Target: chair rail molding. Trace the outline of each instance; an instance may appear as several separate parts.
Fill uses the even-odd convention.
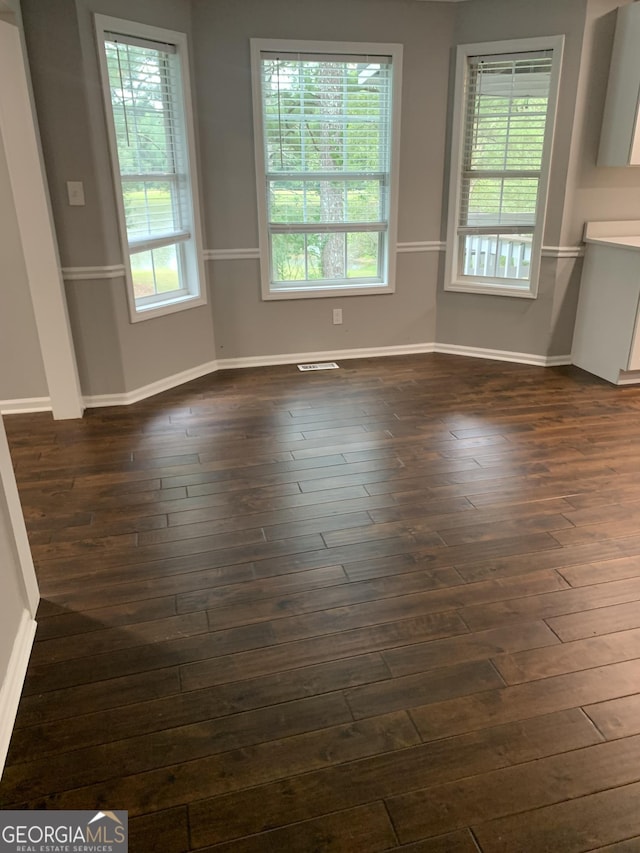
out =
[[[117,264],[115,265],[105,265],[74,267],[63,267],[61,271],[65,281],[84,281],[121,278],[125,276],[125,268],[123,264]]]

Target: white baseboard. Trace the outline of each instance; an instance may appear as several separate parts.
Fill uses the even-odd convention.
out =
[[[218,370],[218,364],[215,360],[167,377],[129,392],[114,394],[84,396],[84,405],[88,408],[129,405],[173,388]]]
[[[628,371],[620,370],[617,381],[613,384],[622,385],[635,385],[640,384],[640,371],[636,370]]]
[[[568,366],[573,364],[572,358],[570,354],[559,356],[552,356],[546,357],[544,367],[562,366]]]
[[[450,344],[436,343],[434,351],[438,353],[447,354],[498,361],[510,362],[543,367],[566,365],[572,364],[571,355],[561,356],[544,356],[532,354],[463,346]]]
[[[233,369],[326,361],[368,358],[413,354],[434,353],[434,343],[421,343],[417,344],[382,347],[295,353],[239,358],[220,359],[217,363],[217,370]]]
[[[0,776],[4,767],[17,712],[37,625],[26,608],[22,615],[19,627],[14,642],[7,670],[4,681],[0,687]]]
[[[434,344],[417,344],[379,348],[354,349],[259,356],[230,359],[222,359],[206,363],[134,390],[120,394],[85,396],[83,400],[86,407],[91,408],[129,405],[219,370],[282,365],[324,360],[351,359],[434,352]]]
[[[0,414],[16,414],[51,411],[52,407],[50,397],[38,397],[36,398],[28,398],[18,399],[0,400]]]
[[[223,370],[314,362],[369,358],[416,354],[440,353],[546,367],[572,364],[571,356],[546,356],[449,344],[426,343],[381,347],[292,353],[214,360],[170,376],[128,392],[111,394],[84,396],[83,401],[86,408],[93,408],[130,405],[208,374]],[[51,411],[51,403],[48,397],[0,401],[0,414],[12,414]]]

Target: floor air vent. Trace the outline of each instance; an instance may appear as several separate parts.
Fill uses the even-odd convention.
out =
[[[314,363],[302,364],[296,365],[300,371],[314,371],[323,370],[338,369],[339,367],[337,363],[333,362],[328,362],[324,363]]]

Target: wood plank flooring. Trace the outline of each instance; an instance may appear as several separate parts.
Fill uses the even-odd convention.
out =
[[[640,388],[615,388],[574,368],[546,369],[430,355],[344,362],[338,371],[301,374],[292,366],[215,374],[127,408],[90,410],[82,421],[54,422],[47,414],[8,416],[6,424],[43,598],[36,641],[0,793],[2,808],[128,808],[133,853],[368,853],[400,849],[410,853],[632,853],[640,851]]]

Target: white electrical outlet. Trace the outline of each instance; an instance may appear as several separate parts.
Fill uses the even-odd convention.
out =
[[[68,202],[70,206],[85,206],[85,200],[83,183],[80,181],[67,181]]]
[[[336,308],[338,309],[333,309],[333,324],[335,325],[342,324],[343,321],[342,316],[342,309]]]

